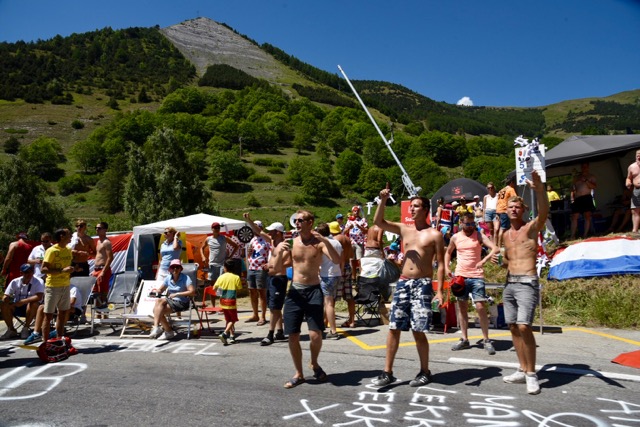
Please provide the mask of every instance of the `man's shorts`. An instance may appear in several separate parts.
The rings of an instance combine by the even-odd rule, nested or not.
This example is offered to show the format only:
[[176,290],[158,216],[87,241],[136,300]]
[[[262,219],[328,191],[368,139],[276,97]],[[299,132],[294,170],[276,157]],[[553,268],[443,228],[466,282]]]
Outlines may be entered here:
[[593,197],[589,194],[577,197],[576,197],[571,205],[571,210],[572,214],[579,214],[587,212],[594,212],[595,208],[593,201]]
[[510,228],[510,221],[507,213],[501,213],[497,215],[499,215],[500,223],[500,228],[504,230],[506,230]]
[[324,318],[324,299],[320,285],[305,285],[293,282],[287,293],[283,313],[284,331],[287,335],[301,332],[301,328],[302,322],[306,319],[309,330],[319,331],[321,332],[325,329]]
[[332,277],[321,277],[321,287],[324,297],[331,297],[335,299],[336,295],[337,286],[343,277],[339,276]]
[[465,286],[464,293],[460,296],[455,296],[460,300],[467,300],[471,295],[472,302],[483,302],[487,300],[486,294],[485,283],[483,278],[465,278]]
[[364,245],[360,244],[357,244],[352,242],[353,252],[354,250],[353,260],[358,260],[363,257],[364,251]]
[[537,276],[523,275],[507,275],[507,283],[503,292],[503,302],[505,321],[506,325],[519,324],[531,325],[533,322],[536,308],[539,301],[539,280]]
[[495,219],[497,215],[496,210],[492,209],[485,209],[484,217],[484,221],[487,222],[491,222]]
[[268,280],[267,300],[268,304],[268,308],[271,310],[282,310],[286,296],[286,292],[288,281],[287,275],[277,275],[275,276],[270,276]]
[[635,188],[634,187],[633,192],[631,199],[630,206],[631,209],[640,208],[640,188]]
[[57,307],[58,311],[64,311],[69,310],[70,306],[70,286],[57,287],[45,286],[44,305],[44,313],[49,314],[54,314]]
[[336,287],[336,300],[342,299],[343,300],[353,300],[353,280],[351,276],[351,266],[349,263],[345,263],[342,279],[338,283]]
[[237,308],[235,309],[223,309],[224,318],[226,323],[233,322],[235,322],[234,323],[239,321],[238,316]]
[[432,318],[431,302],[433,297],[433,291],[431,279],[427,278],[422,278],[418,279],[402,279],[397,282],[396,289],[393,296],[390,317],[389,328],[393,330],[421,332],[428,332]]
[[167,304],[171,309],[174,312],[180,312],[187,311],[189,308],[189,301],[183,301],[178,299],[168,298],[167,299]]
[[[91,275],[98,278],[94,287],[94,292],[105,295],[109,293],[109,285],[112,274],[110,267],[107,268],[97,269]],[[101,273],[103,275],[100,277]]]
[[214,284],[215,282],[222,273],[223,275],[223,266],[221,265],[210,264],[209,266],[208,273],[208,280],[212,283],[210,284]]
[[247,276],[247,283],[249,289],[267,289],[268,273],[266,270],[249,270]]

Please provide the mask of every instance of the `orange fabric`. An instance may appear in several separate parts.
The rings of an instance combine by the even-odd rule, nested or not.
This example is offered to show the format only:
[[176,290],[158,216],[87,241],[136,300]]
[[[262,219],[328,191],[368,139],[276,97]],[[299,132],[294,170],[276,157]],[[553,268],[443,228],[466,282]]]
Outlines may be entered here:
[[512,197],[517,196],[515,189],[509,185],[500,190],[498,194],[498,200],[496,206],[496,213],[506,213],[507,209],[508,200]]
[[456,276],[461,276],[467,278],[483,278],[483,268],[476,268],[477,263],[481,260],[481,245],[478,239],[478,233],[476,229],[470,236],[468,236],[462,232],[457,233],[456,237],[457,265],[455,271]]

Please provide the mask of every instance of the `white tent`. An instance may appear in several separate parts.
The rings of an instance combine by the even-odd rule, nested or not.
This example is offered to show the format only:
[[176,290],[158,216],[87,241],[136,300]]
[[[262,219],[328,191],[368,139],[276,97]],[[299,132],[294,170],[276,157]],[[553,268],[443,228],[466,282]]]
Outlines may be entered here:
[[211,223],[216,222],[221,223],[221,232],[236,230],[248,226],[245,221],[232,219],[201,213],[188,216],[170,219],[144,225],[136,226],[133,229],[133,241],[135,245],[134,257],[134,266],[137,271],[138,265],[138,252],[140,236],[147,234],[161,234],[168,227],[173,227],[180,232],[184,232],[187,234],[207,234],[211,233]]

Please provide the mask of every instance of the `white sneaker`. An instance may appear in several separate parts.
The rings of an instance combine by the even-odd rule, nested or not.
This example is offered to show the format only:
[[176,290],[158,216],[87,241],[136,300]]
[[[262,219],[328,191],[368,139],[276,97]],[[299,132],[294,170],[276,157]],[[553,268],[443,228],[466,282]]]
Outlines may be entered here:
[[1,339],[9,339],[14,338],[18,336],[18,334],[16,330],[8,329],[0,338]]
[[519,368],[518,368],[515,373],[503,377],[503,381],[506,383],[517,384],[523,384],[527,381],[525,377],[526,377],[526,374]]
[[24,327],[21,331],[20,336],[20,338],[24,340],[25,339],[29,337],[30,333],[30,331],[28,327]]
[[528,394],[535,395],[540,393],[541,391],[539,384],[538,379],[536,374],[531,375],[527,374],[526,376],[525,374],[526,379],[527,389]]
[[172,339],[176,335],[174,331],[170,330],[168,331],[164,331],[158,338],[158,340],[168,340]]
[[161,327],[159,326],[155,327],[153,327],[150,333],[149,338],[153,339],[158,338],[158,336],[162,334],[163,331]]

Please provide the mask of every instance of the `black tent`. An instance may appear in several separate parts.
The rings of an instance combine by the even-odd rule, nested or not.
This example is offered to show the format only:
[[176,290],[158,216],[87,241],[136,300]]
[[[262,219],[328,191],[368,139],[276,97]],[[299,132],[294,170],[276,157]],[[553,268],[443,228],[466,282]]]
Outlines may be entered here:
[[444,197],[445,203],[449,203],[455,200],[458,200],[463,197],[469,202],[473,202],[473,196],[478,195],[481,201],[488,192],[485,186],[477,181],[465,178],[460,178],[450,181],[437,190],[431,200],[432,213],[435,213],[437,206],[437,201],[440,197]]
[[617,157],[631,150],[640,148],[640,135],[603,135],[601,136],[583,135],[581,136],[572,136],[567,139],[546,153],[545,160],[547,168],[574,163],[578,164],[584,161],[592,162],[609,157]]

